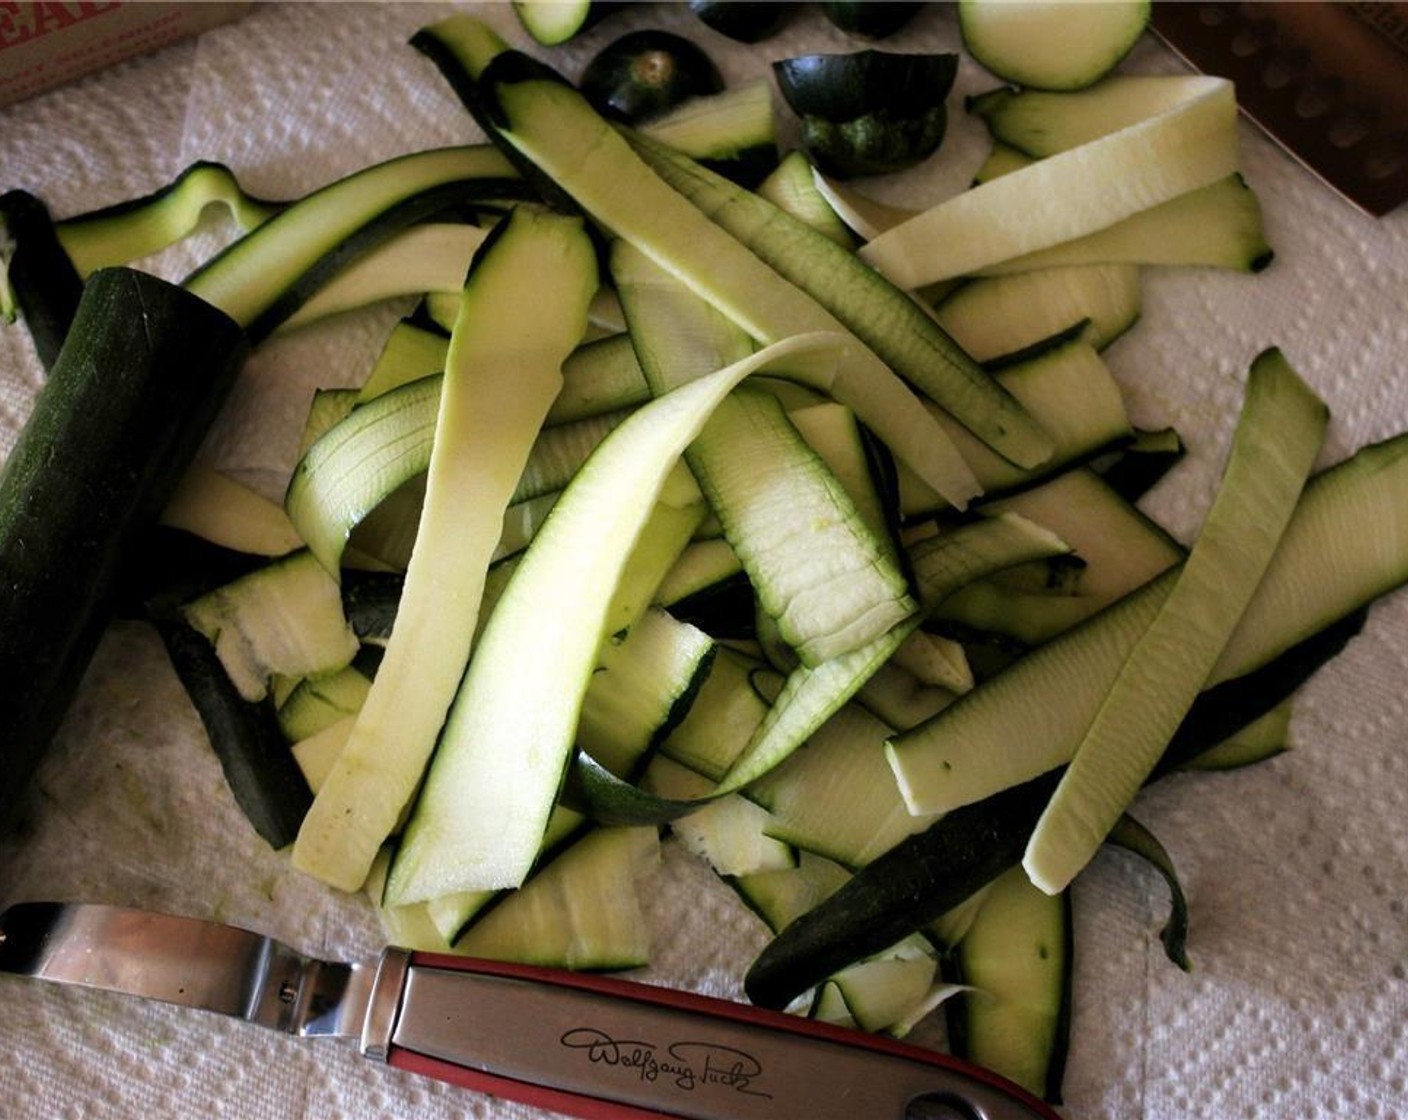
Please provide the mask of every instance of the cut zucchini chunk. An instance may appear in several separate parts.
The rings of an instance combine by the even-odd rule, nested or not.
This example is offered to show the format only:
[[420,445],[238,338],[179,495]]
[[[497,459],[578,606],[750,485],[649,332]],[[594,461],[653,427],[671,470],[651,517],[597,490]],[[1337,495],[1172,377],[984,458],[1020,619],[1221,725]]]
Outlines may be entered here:
[[[806,664],[813,666],[874,640],[916,608],[888,538],[874,536],[846,492],[796,430],[774,396],[744,388],[722,400],[684,455],[759,597],[760,607],[776,621],[782,638]],[[656,395],[750,353],[752,343],[740,329],[629,244],[620,242],[613,248],[612,267],[642,368]]]
[[256,340],[270,333],[333,274],[403,229],[457,201],[522,193],[516,172],[496,148],[485,146],[439,149],[403,156],[356,173],[309,195],[268,220],[185,279],[183,287],[226,312]]
[[291,743],[289,750],[303,775],[310,790],[315,794],[322,786],[346,743],[347,737],[355,720],[355,713],[340,716],[302,738]]
[[1051,337],[1086,319],[1091,327],[1084,339],[1100,351],[1135,323],[1141,310],[1139,270],[1131,264],[1044,269],[1005,277],[977,279],[960,287],[937,305],[934,312],[941,325],[974,359],[985,363],[1023,349]]
[[[1231,84],[1221,78],[1200,77],[1168,78],[1167,106],[1151,117],[968,190],[887,231],[860,250],[860,256],[901,288],[916,288],[1092,233],[1158,204],[1231,175],[1237,170],[1236,104]],[[1014,213],[1025,213],[1030,219],[1016,224],[1007,219]]]
[[1150,20],[1150,0],[1101,0],[1097,2],[1053,3],[1048,0],[959,0],[959,26],[965,47],[976,61],[1002,79],[1030,89],[1073,91],[1091,86],[1112,72],[1143,34]]
[[570,755],[581,703],[607,623],[609,603],[634,542],[679,456],[729,390],[750,373],[782,363],[836,362],[837,335],[797,337],[679,388],[636,411],[601,444],[588,466],[577,475],[526,553],[489,619],[456,700],[388,881],[388,902],[401,904],[455,891],[513,886],[521,883],[534,857]]
[[751,738],[767,713],[769,704],[753,686],[751,678],[758,664],[728,651],[720,651],[684,720],[666,738],[659,749],[663,755],[716,781],[720,779]]
[[489,563],[505,509],[548,409],[561,386],[561,365],[585,329],[586,306],[597,286],[596,258],[580,221],[517,208],[483,246],[468,276],[459,319],[450,346],[430,460],[425,505],[386,656],[339,762],[315,801],[294,848],[294,866],[345,890],[359,889],[382,842],[392,832],[417,787],[467,663]]
[[348,665],[359,649],[356,636],[345,618],[338,584],[309,551],[300,551],[202,596],[181,609],[185,619],[211,642],[241,696],[254,702],[267,696],[270,678],[275,673],[299,677],[329,674]]
[[956,956],[958,979],[972,989],[950,1006],[950,1031],[955,1054],[990,1068],[1045,1099],[1059,1103],[1068,1042],[1073,964],[1072,916],[1069,895],[1049,896],[1033,887],[1018,867],[998,877],[984,899],[975,919],[958,946]]
[[632,139],[643,160],[671,186],[839,320],[889,366],[935,401],[992,449],[1020,465],[1035,466],[1051,453],[1051,440],[1018,403],[975,363],[910,296],[891,285],[850,252],[759,196],[746,191],[645,137]]
[[[805,292],[791,284],[655,174],[620,135],[577,94],[525,58],[511,53],[499,57],[483,79],[506,123],[501,134],[577,199],[592,216],[721,310],[760,342],[768,343],[814,331],[845,332],[841,322]],[[959,505],[977,492],[970,471],[928,415],[914,408],[916,397],[870,349],[858,345],[849,351],[844,371],[832,381],[833,396],[852,406],[891,449]],[[818,234],[818,244],[847,255]]]
[[1076,750],[1028,845],[1023,864],[1033,884],[1053,895],[1063,890],[1091,858],[1142,786],[1206,680],[1270,562],[1320,450],[1329,418],[1325,405],[1295,373],[1278,350],[1262,353],[1251,366],[1244,405],[1220,489],[1171,591],[1132,651]]
[[513,6],[523,27],[535,41],[544,46],[556,46],[565,43],[584,31],[609,11],[611,5],[591,0],[514,0]]

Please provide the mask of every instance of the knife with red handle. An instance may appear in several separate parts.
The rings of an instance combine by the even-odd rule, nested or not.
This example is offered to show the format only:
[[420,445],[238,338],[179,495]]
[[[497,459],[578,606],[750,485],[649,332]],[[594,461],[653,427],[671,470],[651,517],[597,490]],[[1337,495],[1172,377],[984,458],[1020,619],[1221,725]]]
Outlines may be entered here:
[[23,903],[0,914],[0,972],[117,992],[226,1014],[294,1035],[353,1039],[365,1056],[404,1070],[587,1120],[806,1118],[810,1120],[1059,1120],[1053,1109],[994,1073],[923,1048],[714,998],[601,976],[391,948],[366,965],[314,960],[256,932],[194,919],[95,904]]

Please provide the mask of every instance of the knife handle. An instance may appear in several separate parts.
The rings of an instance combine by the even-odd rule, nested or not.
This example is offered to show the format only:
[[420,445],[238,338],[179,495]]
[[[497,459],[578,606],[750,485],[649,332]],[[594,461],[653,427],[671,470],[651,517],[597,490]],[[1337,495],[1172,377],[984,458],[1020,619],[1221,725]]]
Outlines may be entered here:
[[942,1054],[890,1039],[720,999],[603,976],[416,951],[402,956],[403,968],[384,970],[398,986],[399,1003],[388,1038],[363,1050],[396,1068],[585,1120],[652,1120],[685,1117],[737,1120],[777,1116],[957,1120],[1060,1120],[1056,1112],[1026,1091],[994,1073]]

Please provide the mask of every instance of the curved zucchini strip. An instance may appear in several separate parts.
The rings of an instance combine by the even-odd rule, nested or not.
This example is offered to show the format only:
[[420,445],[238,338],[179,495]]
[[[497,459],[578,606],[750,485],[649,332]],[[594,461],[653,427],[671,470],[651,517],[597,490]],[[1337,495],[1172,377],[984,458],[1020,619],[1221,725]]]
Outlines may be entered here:
[[348,176],[301,199],[237,241],[185,279],[183,287],[228,313],[255,340],[271,332],[334,274],[403,229],[436,214],[450,204],[476,198],[512,197],[523,190],[513,169],[494,147],[483,146],[438,149],[399,157]]
[[362,256],[336,275],[283,322],[280,329],[292,329],[320,319],[389,298],[433,292],[452,292],[458,297],[473,256],[487,236],[487,230],[463,223],[429,223],[412,227]]
[[1192,971],[1186,950],[1189,921],[1188,905],[1173,861],[1166,849],[1150,831],[1132,816],[1127,813],[1122,815],[1107,836],[1107,842],[1140,857],[1163,878],[1170,892],[1170,915],[1159,935],[1169,960],[1185,972]]
[[305,545],[282,507],[226,475],[206,465],[195,463],[185,474],[161,514],[161,524],[189,532],[215,544],[241,552],[272,557],[284,555]]
[[1069,1034],[1074,946],[1071,903],[1068,891],[1052,897],[1034,887],[1017,867],[996,878],[954,954],[958,980],[970,987],[959,1003],[950,1005],[949,1025],[954,1054],[994,1070],[1042,1098],[1059,1103]]
[[[295,866],[347,891],[360,888],[378,851],[414,794],[467,664],[491,556],[509,499],[551,402],[561,388],[561,364],[586,327],[586,305],[597,286],[595,256],[580,221],[519,208],[496,228],[471,267],[450,348],[432,444],[425,504],[388,650],[344,750],[306,818],[292,853]],[[539,822],[530,862],[543,833]]]
[[82,278],[99,268],[130,263],[173,245],[196,230],[207,205],[223,204],[239,228],[246,232],[253,230],[290,204],[251,197],[242,187],[233,171],[222,163],[201,160],[191,164],[173,182],[148,195],[64,220],[56,224],[56,235]]
[[[1233,174],[1237,168],[1236,102],[1231,84],[1215,77],[1164,78],[1159,110],[1129,126],[1058,153],[965,192],[884,233],[861,249],[860,256],[902,288],[916,288],[1092,233],[1149,208]],[[1016,224],[1006,219],[1013,213],[1027,214],[1029,220]]]
[[675,462],[721,399],[748,374],[783,363],[834,362],[843,338],[815,334],[790,340],[680,388],[633,413],[599,446],[589,468],[579,473],[526,553],[487,624],[456,700],[388,881],[388,900],[399,905],[457,891],[518,885],[531,865],[569,758],[583,696],[606,624],[608,605],[634,541]]

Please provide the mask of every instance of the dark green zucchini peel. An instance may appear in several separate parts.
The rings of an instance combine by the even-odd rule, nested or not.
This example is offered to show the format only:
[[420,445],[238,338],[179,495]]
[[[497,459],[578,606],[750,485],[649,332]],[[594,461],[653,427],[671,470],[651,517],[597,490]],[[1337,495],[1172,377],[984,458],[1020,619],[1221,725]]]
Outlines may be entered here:
[[[77,308],[84,284],[59,240],[45,204],[27,191],[13,190],[0,195],[0,233],[9,244],[8,258],[0,267],[0,307],[9,318],[17,311],[23,318],[45,371],[53,367]],[[7,286],[14,305],[4,296]]]
[[666,31],[645,29],[625,34],[602,49],[585,67],[579,85],[582,93],[602,114],[627,123],[641,122],[670,109],[691,98],[722,92],[725,82],[711,58],[690,40]]
[[801,118],[803,146],[812,162],[825,174],[839,179],[889,173],[912,167],[931,156],[941,145],[947,126],[946,99],[957,71],[956,54],[901,54],[866,50],[852,53],[806,55],[774,62],[773,69],[780,90],[791,109]]
[[790,18],[796,5],[789,3],[764,2],[764,0],[744,0],[738,3],[727,0],[690,0],[691,11],[711,29],[736,41],[748,43],[761,42],[776,34]]

